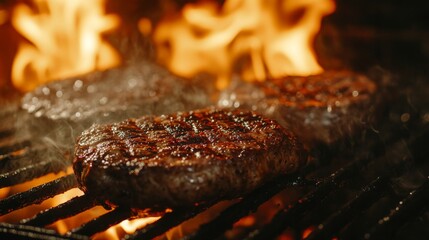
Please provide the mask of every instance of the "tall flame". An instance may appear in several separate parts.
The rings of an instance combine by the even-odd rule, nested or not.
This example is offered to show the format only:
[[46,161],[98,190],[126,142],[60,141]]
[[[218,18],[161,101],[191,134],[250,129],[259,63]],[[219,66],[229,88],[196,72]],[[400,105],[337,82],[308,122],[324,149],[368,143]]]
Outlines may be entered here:
[[155,30],[154,35],[159,60],[170,68],[174,73],[187,77],[191,77],[199,73],[210,73],[218,77],[217,85],[220,89],[228,85],[228,80],[235,71],[239,70],[243,78],[247,80],[264,80],[267,76],[276,77],[287,75],[307,75],[319,73],[323,71],[316,59],[313,47],[314,38],[320,28],[322,17],[334,11],[335,7],[333,0],[303,0],[299,1],[289,0],[227,0],[221,8],[214,2],[205,1],[194,4],[189,4],[184,7],[180,15],[164,19]]
[[34,0],[35,10],[24,4],[18,4],[13,11],[12,24],[23,36],[32,43],[21,43],[17,54],[14,60],[12,70],[12,79],[14,86],[23,91],[28,91],[45,82],[81,74],[96,70],[100,70],[112,67],[119,64],[119,54],[107,42],[103,40],[101,34],[114,29],[119,26],[119,18],[115,15],[105,15],[103,8],[104,0]]

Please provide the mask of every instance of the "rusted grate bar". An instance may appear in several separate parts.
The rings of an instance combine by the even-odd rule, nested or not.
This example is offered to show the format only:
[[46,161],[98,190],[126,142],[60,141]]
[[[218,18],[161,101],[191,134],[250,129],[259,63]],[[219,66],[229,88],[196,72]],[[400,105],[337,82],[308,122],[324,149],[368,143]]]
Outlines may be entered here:
[[214,204],[209,204],[207,205],[201,205],[195,208],[191,209],[186,209],[174,210],[173,212],[167,213],[160,219],[155,222],[148,225],[143,228],[136,231],[135,233],[125,236],[125,239],[129,240],[140,239],[151,239],[156,237],[166,232],[170,229],[193,217],[207,209]]
[[362,236],[365,239],[390,239],[399,227],[406,223],[410,218],[419,214],[424,207],[429,205],[429,177],[419,188],[413,191],[405,198],[398,203],[387,215],[380,218],[369,231]]
[[38,226],[40,227],[48,225],[58,220],[73,216],[86,210],[90,209],[96,205],[95,201],[86,195],[82,195],[84,196],[79,196],[59,205],[46,210],[38,214],[31,218],[23,220],[19,223],[34,226]]
[[323,239],[330,239],[332,235],[346,225],[353,216],[360,211],[362,211],[376,202],[379,197],[384,193],[387,188],[389,182],[386,178],[378,177],[362,189],[354,199],[341,208],[322,223],[318,225],[316,229],[306,238],[306,240]]
[[49,173],[56,173],[60,171],[65,170],[65,164],[58,161],[46,160],[44,161],[38,162],[16,170],[11,172],[5,173],[0,175],[0,188],[10,186],[24,182],[35,178],[40,177]]
[[118,207],[112,211],[105,214],[88,222],[81,226],[70,231],[69,233],[74,234],[78,234],[82,235],[91,236],[99,232],[105,231],[110,227],[121,222],[122,221],[132,217],[133,213],[131,209],[127,208]]
[[41,203],[43,201],[56,195],[64,192],[72,188],[77,186],[77,182],[74,175],[71,174],[33,188],[27,191],[13,195],[7,198],[0,201],[0,215],[3,215],[13,211],[27,206],[33,204]]
[[6,223],[0,223],[0,239],[26,240],[87,240],[88,237],[75,234],[65,236],[59,235],[56,231],[47,229],[30,226],[22,225],[18,225]]
[[268,200],[276,194],[287,187],[296,186],[310,185],[308,182],[294,174],[293,175],[283,176],[262,186],[245,197],[239,202],[229,207],[225,211],[221,212],[219,216],[208,223],[201,226],[198,231],[185,238],[186,239],[215,239],[224,232],[232,227],[234,223],[243,217],[256,210],[260,205]]

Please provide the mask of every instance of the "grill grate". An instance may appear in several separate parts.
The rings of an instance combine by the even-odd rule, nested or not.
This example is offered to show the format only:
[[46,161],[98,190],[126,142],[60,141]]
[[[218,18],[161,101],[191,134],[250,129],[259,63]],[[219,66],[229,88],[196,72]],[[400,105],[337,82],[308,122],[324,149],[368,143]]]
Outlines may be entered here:
[[[297,175],[282,176],[237,200],[214,218],[203,224],[184,239],[216,239],[235,229],[237,221],[256,212],[261,205],[283,191],[300,189],[297,199],[284,207],[280,208],[267,223],[236,231],[239,239],[270,239],[286,234],[292,235],[296,240],[302,238],[302,232],[306,229],[313,229],[306,239],[323,239],[335,237],[347,239],[352,238],[373,239],[388,236],[393,238],[400,227],[419,219],[428,212],[429,198],[429,178],[406,191],[410,194],[399,194],[394,179],[401,178],[409,169],[403,167],[405,163],[395,155],[389,155],[401,142],[411,149],[421,149],[428,135],[426,130],[417,135],[411,134],[412,129],[395,129],[394,131],[384,130],[395,134],[381,137],[377,134],[365,137],[368,141],[361,146],[353,146],[353,154],[337,156],[329,150],[320,161],[323,165],[315,169],[310,169],[301,177]],[[71,199],[57,206],[44,210],[29,218],[20,219],[19,224],[0,223],[0,238],[23,239],[87,239],[124,220],[137,217],[137,213],[127,208],[116,208],[71,230],[65,236],[45,227],[55,222],[79,214],[100,204],[88,196],[82,195]],[[67,164],[50,159],[39,160],[48,146],[33,146],[31,141],[15,139],[13,144],[9,144],[7,139],[12,139],[15,130],[0,130],[0,157],[0,164],[3,168],[0,178],[0,188],[11,186],[48,174],[66,170]],[[4,215],[32,204],[36,204],[76,187],[77,183],[75,177],[71,174],[0,200],[0,215]],[[158,220],[124,237],[126,239],[151,239],[156,237],[209,209],[217,203],[208,203],[189,209],[176,209],[167,213]],[[386,207],[372,214],[371,208],[387,201]],[[396,170],[387,173],[381,168],[389,158],[388,167]],[[416,162],[424,163],[425,154],[417,154]],[[350,159],[345,165],[343,161],[334,162],[333,158]],[[418,173],[423,174],[424,170],[417,169]],[[355,227],[364,224],[363,228]],[[425,224],[429,223],[427,218]]]
[[19,223],[28,225],[42,227],[51,224],[56,221],[62,219],[73,216],[86,210],[90,209],[96,205],[95,201],[85,195],[81,196],[75,197],[68,201],[55,207],[50,208],[45,211],[41,212],[33,217],[28,219],[24,219]]
[[126,236],[125,238],[129,240],[134,239],[151,239],[156,237],[166,232],[170,229],[191,218],[208,209],[212,204],[200,206],[192,209],[179,209],[173,212],[165,214],[162,218],[157,221],[153,223],[148,225],[132,234]]
[[63,193],[68,190],[74,187],[77,187],[77,182],[74,175],[69,175],[41,185],[33,188],[27,191],[13,195],[7,198],[0,201],[0,215],[6,214],[18,209],[23,208],[32,204],[37,204],[42,202],[47,199],[59,194]]
[[60,235],[53,230],[42,228],[30,226],[22,225],[18,225],[6,223],[0,223],[0,237],[3,239],[7,239],[26,240],[30,239],[45,240],[85,240],[89,237],[72,234],[65,236]]
[[23,150],[24,148],[29,147],[31,146],[31,142],[28,140],[24,140],[24,141],[11,144],[11,145],[0,146],[0,155],[11,154],[19,150]]
[[422,213],[428,205],[429,199],[429,179],[428,177],[424,184],[423,184],[417,189],[409,193],[407,197],[401,200],[394,208],[389,211],[389,214],[381,217],[377,222],[377,224],[366,233],[362,236],[366,239],[393,238],[392,233],[395,232],[391,230],[397,229],[406,222]]
[[43,176],[49,173],[55,173],[64,170],[64,164],[59,161],[54,161],[47,160],[38,162],[18,169],[14,171],[8,172],[0,175],[0,188],[15,185],[39,177]]
[[132,210],[128,208],[126,208],[118,207],[112,211],[92,220],[77,228],[70,231],[72,233],[90,236],[108,229],[110,227],[123,221],[124,220],[131,218],[132,214]]
[[348,178],[354,171],[359,166],[358,162],[354,162],[345,167],[340,169],[331,175],[327,178],[317,183],[316,188],[304,196],[298,201],[290,207],[278,212],[274,217],[270,223],[261,230],[257,230],[251,234],[251,239],[269,239],[273,238],[278,235],[283,231],[285,227],[292,225],[294,221],[306,211],[310,210],[315,207],[315,205],[320,203],[327,195],[338,187],[340,183]]
[[254,211],[262,204],[286,187],[303,185],[303,181],[300,177],[293,176],[282,176],[275,181],[267,184],[251,193],[236,204],[234,204],[219,214],[219,216],[208,223],[201,226],[197,232],[187,237],[189,239],[213,239],[217,237],[225,231],[232,227],[236,221]]
[[315,230],[311,232],[311,233],[306,239],[310,240],[321,239],[326,239],[331,237],[345,225],[349,222],[352,217],[359,211],[365,209],[375,202],[385,189],[386,188],[387,182],[385,178],[379,177],[363,188],[359,194],[354,199],[327,218],[323,223],[319,224]]

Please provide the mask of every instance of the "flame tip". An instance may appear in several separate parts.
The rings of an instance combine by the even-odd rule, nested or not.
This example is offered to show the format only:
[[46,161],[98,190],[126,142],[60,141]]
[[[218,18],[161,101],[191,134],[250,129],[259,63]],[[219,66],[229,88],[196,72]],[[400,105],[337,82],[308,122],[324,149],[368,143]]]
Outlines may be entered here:
[[279,77],[289,75],[307,75],[319,73],[323,71],[316,58],[315,52],[312,46],[316,35],[321,26],[321,19],[335,10],[335,2],[331,0],[282,1],[280,8],[277,1],[269,1],[255,0],[251,1],[239,0],[228,0],[222,5],[217,5],[214,1],[189,4],[183,8],[180,15],[176,19],[166,18],[154,29],[154,40],[157,45],[158,60],[165,64],[173,73],[186,77],[192,77],[200,73],[208,73],[217,76],[218,80],[216,85],[219,89],[226,88],[233,73],[239,71],[243,79],[248,81],[261,80],[271,77]]
[[12,81],[16,88],[23,91],[30,91],[39,85],[47,82],[90,72],[94,70],[102,70],[119,65],[120,61],[119,53],[106,41],[102,38],[102,34],[113,31],[120,26],[121,20],[119,16],[112,14],[105,14],[103,8],[104,0],[91,1],[81,0],[70,1],[46,0],[33,0],[34,8],[22,3],[16,5],[12,13],[12,25],[30,43],[23,43],[19,45],[18,52],[13,62],[12,71]]

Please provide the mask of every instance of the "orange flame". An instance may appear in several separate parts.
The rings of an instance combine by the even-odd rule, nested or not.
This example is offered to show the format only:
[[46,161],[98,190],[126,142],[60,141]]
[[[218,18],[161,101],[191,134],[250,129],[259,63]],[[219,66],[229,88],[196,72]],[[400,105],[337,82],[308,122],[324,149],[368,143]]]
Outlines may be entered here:
[[249,81],[266,79],[267,76],[276,77],[287,75],[307,75],[319,73],[323,71],[316,59],[312,45],[315,37],[320,28],[322,17],[334,11],[335,7],[333,0],[304,0],[300,1],[286,0],[227,0],[221,8],[214,2],[204,2],[186,5],[179,16],[163,20],[155,30],[154,35],[159,61],[168,66],[170,70],[179,75],[186,77],[191,77],[199,73],[209,73],[217,76],[217,84],[219,88],[225,87],[228,83],[231,76],[235,71],[240,70],[242,78]]
[[18,4],[15,8],[12,15],[12,25],[25,37],[32,43],[21,43],[17,54],[14,60],[12,70],[12,81],[15,87],[23,91],[29,91],[41,84],[49,81],[81,74],[96,70],[106,69],[119,64],[119,55],[114,48],[101,38],[101,34],[114,29],[119,26],[119,18],[115,15],[105,15],[102,8],[105,0],[93,0],[89,1],[83,0],[34,0],[35,10],[24,4]]
[[143,227],[158,220],[161,217],[147,217],[145,218],[140,218],[129,220],[125,220],[120,223],[116,225],[111,227],[104,232],[94,235],[93,238],[95,240],[109,239],[112,240],[118,240],[126,234],[130,234]]

